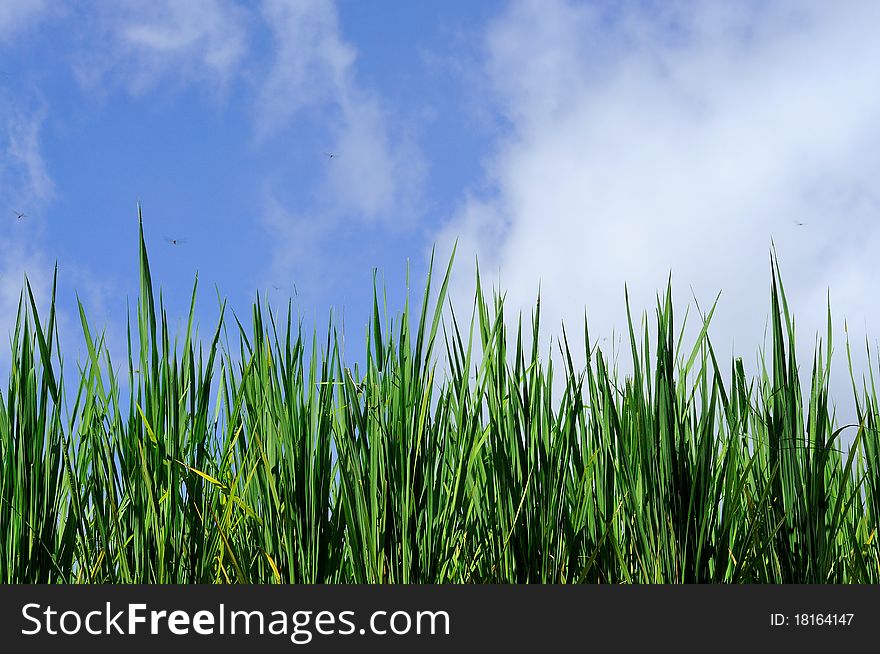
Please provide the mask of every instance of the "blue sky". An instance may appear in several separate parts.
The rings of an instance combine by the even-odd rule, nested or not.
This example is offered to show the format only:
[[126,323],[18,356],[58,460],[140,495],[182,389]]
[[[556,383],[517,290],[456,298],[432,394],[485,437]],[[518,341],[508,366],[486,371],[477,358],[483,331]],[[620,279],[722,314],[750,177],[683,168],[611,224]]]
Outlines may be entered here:
[[136,202],[142,204],[154,271],[174,315],[183,315],[194,275],[199,271],[203,327],[215,312],[214,284],[238,311],[245,311],[258,288],[285,300],[296,283],[298,310],[311,318],[344,307],[348,327],[358,338],[370,304],[371,269],[378,267],[398,308],[408,260],[417,289],[433,244],[444,258],[457,238],[461,248],[452,298],[468,303],[475,255],[491,282],[505,288],[511,309],[528,309],[541,286],[542,309],[552,332],[561,320],[578,323],[586,306],[596,335],[623,328],[623,284],[628,283],[635,307],[649,309],[671,270],[679,302],[708,304],[723,291],[713,333],[720,351],[734,350],[750,361],[763,333],[769,302],[768,253],[775,242],[805,348],[822,325],[829,288],[839,339],[845,316],[851,337],[876,339],[880,312],[870,301],[880,280],[876,259],[880,197],[880,45],[874,34],[880,8],[873,2],[576,2],[563,0],[378,2],[315,0],[229,0],[88,2],[2,0],[0,21],[0,328],[8,330],[25,272],[45,298],[53,262],[58,261],[66,328],[75,339],[74,290],[80,294],[94,322],[107,325],[111,347],[122,348],[125,298],[136,295]]

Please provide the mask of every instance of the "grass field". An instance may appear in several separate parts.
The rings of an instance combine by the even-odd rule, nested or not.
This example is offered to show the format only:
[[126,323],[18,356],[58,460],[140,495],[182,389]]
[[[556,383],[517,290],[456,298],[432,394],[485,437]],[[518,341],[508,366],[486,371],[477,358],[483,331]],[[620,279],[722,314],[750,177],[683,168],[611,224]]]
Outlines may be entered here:
[[703,329],[694,342],[683,343],[673,319],[670,291],[657,302],[653,339],[629,320],[632,375],[619,376],[600,347],[574,356],[563,337],[557,366],[537,342],[538,306],[529,325],[510,328],[499,297],[486,298],[479,286],[475,306],[447,308],[448,271],[418,305],[386,323],[376,293],[365,362],[353,366],[342,358],[338,333],[304,334],[290,307],[277,314],[258,301],[247,319],[226,312],[205,346],[195,337],[191,310],[185,334],[173,335],[162,305],[157,306],[141,230],[140,296],[128,335],[128,360],[112,362],[99,331],[81,314],[87,360],[73,363],[61,357],[53,299],[41,315],[29,288],[25,288],[11,345],[11,374],[0,405],[0,581],[10,583],[469,583],[473,582],[600,583],[880,583],[880,439],[877,395],[872,382],[853,382],[858,426],[836,425],[828,389],[831,329],[812,359],[809,388],[802,388],[792,345],[793,327],[776,267],[770,297],[771,342],[758,377],[747,379],[741,360],[719,361]]

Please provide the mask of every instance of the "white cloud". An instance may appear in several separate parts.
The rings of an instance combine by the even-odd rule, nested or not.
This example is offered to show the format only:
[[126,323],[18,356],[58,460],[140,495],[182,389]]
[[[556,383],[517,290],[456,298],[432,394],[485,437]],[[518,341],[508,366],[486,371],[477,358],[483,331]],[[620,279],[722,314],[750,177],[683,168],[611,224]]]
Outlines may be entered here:
[[[293,212],[282,203],[271,189],[267,188],[264,192],[265,199],[263,208],[264,224],[279,238],[273,244],[273,259],[270,273],[274,284],[278,284],[277,280],[285,277],[305,261],[309,261],[325,235],[325,231],[318,222]],[[320,275],[312,281],[319,282]]]
[[[9,359],[8,336],[15,323],[20,293],[24,287],[25,274],[29,278],[37,302],[47,299],[51,288],[51,266],[35,241],[42,228],[42,214],[54,195],[54,185],[41,154],[40,137],[46,111],[42,106],[30,105],[26,111],[13,108],[12,103],[4,102],[4,109],[0,110],[0,197],[3,201],[0,211],[0,340],[0,364],[6,365]],[[19,219],[15,216],[18,212],[28,214],[25,218]]]
[[233,0],[190,0],[186,2],[126,0],[122,2],[106,2],[102,4],[96,18],[88,22],[89,28],[87,53],[77,65],[77,73],[81,82],[91,87],[96,86],[109,75],[126,86],[133,94],[140,94],[167,80],[204,82],[221,90],[238,71],[248,49],[247,34],[248,12]]
[[[29,246],[26,242],[16,239],[0,236],[0,292],[0,368],[5,374],[10,361],[9,339],[15,327],[20,297],[25,287],[26,274],[39,306],[43,305],[45,299],[49,297],[51,290],[51,265],[45,259],[41,251]],[[0,385],[4,381],[0,377]]]
[[[55,185],[43,156],[42,139],[47,112],[47,106],[39,101],[19,98],[14,103],[0,95],[0,203],[0,329],[0,387],[4,382],[10,362],[9,339],[17,321],[19,301],[29,281],[42,320],[46,321],[52,289],[54,261],[45,246],[50,228]],[[62,340],[63,351],[74,352],[73,361],[83,361],[86,355],[81,336],[80,319],[74,303],[77,295],[82,298],[93,327],[105,334],[105,340],[118,362],[125,351],[124,330],[110,319],[108,299],[119,293],[115,281],[98,278],[90,269],[69,261],[59,265],[56,312],[56,325]],[[15,217],[18,212],[26,214],[24,218]],[[29,305],[25,294],[23,306]]]
[[261,90],[257,101],[259,120],[257,127],[259,136],[264,138],[282,128],[299,112],[309,106],[335,103],[347,95],[351,82],[351,70],[356,56],[353,47],[344,41],[339,31],[338,19],[333,2],[326,0],[309,0],[293,3],[282,0],[267,0],[263,5],[263,16],[274,38],[275,57],[273,66]]
[[[88,355],[75,302],[77,297],[81,299],[89,320],[93,339],[101,338],[110,351],[115,366],[119,367],[126,359],[125,331],[111,311],[109,299],[119,296],[115,282],[97,279],[92,272],[74,264],[59,266],[56,307],[56,328],[60,337],[64,361],[74,365],[86,361]],[[17,321],[19,302],[23,297],[23,308],[29,309],[26,283],[30,284],[39,312],[42,326],[46,328],[53,281],[54,263],[38,243],[34,243],[22,233],[0,236],[0,388],[4,383],[10,361],[9,342]]]
[[14,203],[23,213],[44,207],[54,194],[54,184],[48,172],[41,153],[40,142],[40,133],[46,114],[45,107],[33,108],[27,113],[16,110],[5,110],[0,115],[3,133],[0,145],[2,152],[0,159],[0,187],[6,199]]
[[[560,320],[565,318],[569,333],[578,332],[586,305],[594,335],[624,329],[623,286],[628,282],[634,310],[651,309],[670,269],[678,302],[687,303],[692,286],[704,309],[723,290],[712,333],[717,350],[727,355],[733,342],[747,363],[753,361],[769,309],[769,248],[775,240],[802,344],[811,346],[814,333],[824,325],[825,293],[830,285],[838,338],[842,336],[843,318],[875,335],[880,331],[880,311],[871,300],[880,279],[877,265],[880,151],[880,79],[877,75],[880,47],[874,28],[880,16],[877,3],[776,2],[771,4],[692,2],[657,5],[631,4],[605,11],[592,4],[517,1],[489,30],[486,75],[496,109],[509,128],[485,166],[494,193],[464,198],[461,209],[439,236],[444,243],[460,237],[459,261],[470,262],[478,252],[483,273],[498,273],[512,311],[531,306],[541,282],[543,324],[557,334]],[[457,296],[469,298],[472,266],[458,265]],[[843,379],[845,358],[837,356],[837,379]]]
[[358,85],[355,68],[356,51],[341,35],[336,8],[330,0],[310,0],[292,3],[281,0],[267,0],[263,5],[263,16],[274,37],[274,62],[256,98],[256,136],[260,144],[279,133],[306,110],[319,110],[330,137],[326,150],[335,156],[328,163],[323,184],[319,191],[315,210],[331,223],[342,215],[355,216],[365,221],[406,221],[404,208],[410,208],[418,194],[423,175],[423,167],[418,153],[403,133],[392,136],[388,127],[388,114],[378,95]]
[[48,0],[3,0],[0,4],[0,44],[10,41],[22,31],[34,25],[47,16],[51,10]]

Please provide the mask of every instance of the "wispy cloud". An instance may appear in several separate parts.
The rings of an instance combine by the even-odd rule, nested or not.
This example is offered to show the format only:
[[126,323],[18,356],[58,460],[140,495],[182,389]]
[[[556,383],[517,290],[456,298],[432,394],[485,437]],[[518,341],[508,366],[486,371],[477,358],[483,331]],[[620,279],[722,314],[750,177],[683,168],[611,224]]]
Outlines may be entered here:
[[[485,167],[493,193],[469,196],[440,236],[447,242],[460,237],[461,261],[478,254],[484,273],[498,273],[512,309],[531,306],[541,283],[543,316],[556,334],[561,319],[578,326],[586,306],[596,334],[624,328],[623,287],[627,281],[635,309],[650,308],[670,269],[679,300],[689,300],[691,287],[705,306],[719,289],[724,291],[713,331],[717,347],[727,353],[735,337],[737,351],[751,360],[769,309],[769,249],[773,238],[780,254],[786,286],[807,342],[824,320],[826,286],[830,286],[838,327],[844,314],[854,323],[880,328],[880,310],[867,301],[880,281],[877,265],[880,151],[880,86],[876,77],[880,46],[873,31],[880,14],[877,3],[778,2],[725,4],[710,2],[642,3],[616,6],[532,1],[517,2],[489,29],[485,73],[498,117],[509,127]],[[459,294],[468,296],[471,271],[460,265]]]
[[0,124],[2,124],[2,157],[0,157],[0,187],[6,200],[17,206],[25,213],[42,209],[54,195],[54,183],[49,174],[41,152],[40,141],[40,134],[46,115],[46,106],[31,107],[28,112],[16,108],[10,103],[11,108],[0,112]]
[[[324,151],[314,151],[315,162],[326,163],[307,207],[302,202],[279,212],[279,203],[286,201],[269,185],[267,225],[276,238],[275,274],[285,268],[291,244],[301,241],[303,220],[293,216],[309,215],[310,239],[319,238],[338,229],[343,220],[347,226],[378,224],[393,228],[411,227],[423,182],[425,167],[418,149],[403,127],[392,132],[389,126],[389,112],[378,93],[359,84],[356,68],[357,52],[343,36],[334,2],[327,0],[311,0],[293,3],[280,0],[267,0],[263,5],[263,17],[273,36],[273,63],[257,94],[255,104],[256,140],[259,145],[283,134],[298,119],[320,115],[319,129],[329,135]],[[278,218],[284,214],[291,216],[288,220]]]
[[272,188],[266,188],[264,194],[265,200],[262,208],[265,226],[282,239],[276,243],[273,249],[272,276],[277,279],[282,279],[297,267],[298,263],[308,261],[322,244],[324,231],[319,223],[296,213],[279,200]]
[[21,291],[25,288],[25,275],[31,285],[35,296],[41,304],[51,293],[51,277],[52,267],[42,251],[21,240],[0,235],[0,340],[0,367],[8,366],[10,353],[8,346],[8,339],[15,325]]
[[[57,262],[47,250],[47,237],[52,231],[53,208],[56,195],[55,184],[43,154],[43,133],[48,111],[44,103],[19,99],[18,103],[3,102],[4,109],[0,109],[0,371],[9,365],[10,352],[6,344],[15,325],[21,294],[29,283],[43,319],[51,296],[54,266]],[[69,261],[60,263],[56,323],[62,337],[70,338],[67,348],[81,357],[84,353],[80,333],[79,319],[74,302],[76,297],[82,298],[92,320],[106,336],[106,341],[117,358],[124,352],[124,330],[110,319],[109,300],[120,292],[115,281],[98,274],[88,266]],[[27,214],[19,219],[17,213]]]
[[[0,336],[5,344],[9,331],[14,327],[20,293],[27,275],[37,299],[41,301],[48,297],[51,286],[51,266],[37,242],[43,226],[43,213],[54,195],[54,183],[49,174],[41,150],[41,132],[46,113],[44,105],[27,104],[28,111],[18,108],[10,102],[4,102],[4,109],[0,110],[0,197],[2,201],[0,208]],[[8,348],[0,346],[0,364],[5,365],[9,356]],[[26,218],[18,219],[17,212],[27,214]]]
[[88,46],[77,64],[76,72],[81,82],[90,87],[95,87],[108,78],[123,85],[134,94],[144,93],[162,82],[205,82],[215,89],[222,89],[238,71],[248,49],[247,27],[249,18],[247,10],[233,0],[203,0],[142,2],[135,0],[126,0],[121,2],[105,2],[94,16],[88,15]]
[[352,69],[356,56],[354,48],[343,39],[339,31],[338,18],[334,4],[328,0],[308,0],[293,3],[282,0],[267,0],[263,5],[263,17],[273,36],[274,60],[272,67],[257,97],[257,134],[259,139],[264,139],[282,129],[303,109],[313,106],[324,106],[342,102],[350,93]]
[[11,40],[23,31],[34,26],[51,13],[51,7],[48,0],[4,0],[0,5],[0,45]]

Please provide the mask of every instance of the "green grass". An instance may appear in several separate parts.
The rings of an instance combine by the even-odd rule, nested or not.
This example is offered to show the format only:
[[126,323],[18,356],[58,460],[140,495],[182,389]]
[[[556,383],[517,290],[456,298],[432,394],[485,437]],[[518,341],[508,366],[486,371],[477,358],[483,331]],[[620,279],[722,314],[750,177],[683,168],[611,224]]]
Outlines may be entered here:
[[694,341],[683,344],[669,290],[658,300],[652,329],[629,322],[632,373],[622,377],[601,347],[574,354],[563,336],[557,358],[539,347],[539,304],[528,326],[507,320],[500,297],[487,298],[480,287],[466,314],[456,313],[445,297],[450,268],[439,283],[429,275],[421,304],[386,322],[376,293],[361,366],[344,361],[335,325],[324,334],[304,334],[290,307],[278,314],[257,300],[248,319],[223,311],[207,342],[196,335],[191,308],[185,334],[171,335],[161,299],[157,305],[141,230],[139,301],[128,334],[127,375],[121,381],[102,336],[79,310],[88,356],[72,368],[61,358],[53,292],[48,312],[40,315],[29,287],[24,291],[11,344],[11,373],[0,406],[0,581],[10,583],[421,583],[521,582],[538,583],[880,583],[880,444],[877,395],[872,381],[853,385],[858,423],[845,431],[836,423],[828,388],[832,329],[817,345],[808,388],[802,388],[793,345],[794,329],[775,262],[771,274],[770,318],[772,341],[756,378],[747,378],[741,359],[719,363],[704,326]]

